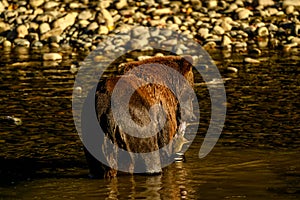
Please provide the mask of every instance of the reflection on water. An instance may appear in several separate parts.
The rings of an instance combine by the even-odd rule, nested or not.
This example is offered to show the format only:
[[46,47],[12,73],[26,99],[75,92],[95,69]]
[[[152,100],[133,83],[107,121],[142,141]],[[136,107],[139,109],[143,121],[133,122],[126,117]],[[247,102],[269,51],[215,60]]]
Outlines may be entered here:
[[[299,101],[300,81],[299,68],[300,60],[298,51],[283,55],[279,52],[265,52],[260,58],[261,64],[242,64],[243,55],[226,55],[217,51],[213,56],[224,78],[228,102],[228,109],[224,130],[217,145],[211,153],[203,159],[198,159],[198,152],[207,129],[210,118],[210,104],[209,95],[205,85],[199,84],[196,88],[199,99],[201,117],[198,135],[187,152],[185,163],[175,163],[165,169],[161,176],[123,176],[110,180],[94,180],[87,177],[88,171],[83,153],[82,146],[74,126],[71,110],[71,96],[75,77],[70,71],[70,65],[85,57],[64,52],[64,61],[60,63],[41,62],[41,53],[21,49],[18,53],[1,51],[0,76],[1,85],[0,100],[1,116],[14,116],[22,119],[23,123],[20,127],[6,121],[1,121],[0,130],[0,199],[59,199],[63,198],[74,199],[90,198],[105,199],[265,199],[300,199],[300,189],[299,122],[300,118]],[[228,73],[226,67],[237,67],[239,73]]]
[[299,180],[300,176],[299,169],[300,165],[297,159],[298,152],[291,152],[287,153],[278,151],[245,150],[231,148],[217,147],[209,156],[201,160],[198,159],[196,154],[192,154],[199,148],[192,148],[187,154],[187,163],[175,163],[165,169],[163,174],[158,176],[123,176],[109,180],[88,179],[82,175],[88,171],[82,171],[80,176],[70,175],[70,177],[60,177],[40,178],[31,180],[27,180],[13,186],[0,188],[0,198],[29,199],[59,199],[63,198],[72,199],[92,198],[103,199],[179,199],[183,198],[190,199],[291,199],[299,199]]

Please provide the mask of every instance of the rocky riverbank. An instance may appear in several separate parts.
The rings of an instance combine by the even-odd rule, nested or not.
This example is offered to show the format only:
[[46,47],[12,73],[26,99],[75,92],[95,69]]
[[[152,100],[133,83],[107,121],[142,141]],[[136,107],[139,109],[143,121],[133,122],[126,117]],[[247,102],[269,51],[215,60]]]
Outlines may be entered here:
[[0,46],[4,48],[13,48],[17,46],[23,46],[34,49],[39,49],[44,47],[59,48],[69,48],[88,51],[96,49],[97,45],[109,34],[128,29],[132,26],[137,25],[156,27],[161,27],[177,31],[197,40],[206,49],[221,48],[234,51],[253,51],[259,54],[261,48],[282,48],[287,51],[294,47],[300,46],[300,0],[294,0],[211,0],[187,0],[179,1],[157,0],[147,0],[143,1],[123,0],[114,1],[110,0],[96,1],[90,0],[0,0]]

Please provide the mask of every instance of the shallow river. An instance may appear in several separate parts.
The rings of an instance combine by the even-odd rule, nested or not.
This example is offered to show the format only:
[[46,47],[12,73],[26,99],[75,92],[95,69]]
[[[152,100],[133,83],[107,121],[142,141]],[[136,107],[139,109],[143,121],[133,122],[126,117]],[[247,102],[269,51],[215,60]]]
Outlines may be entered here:
[[[260,64],[243,64],[244,54],[229,54],[218,51],[211,53],[225,81],[227,97],[227,113],[225,125],[221,137],[211,153],[203,159],[198,159],[198,153],[207,129],[210,116],[210,101],[206,87],[200,84],[196,87],[201,113],[200,124],[197,136],[186,153],[186,162],[175,163],[167,167],[161,176],[123,176],[110,180],[90,179],[81,143],[73,122],[71,100],[75,75],[70,72],[70,65],[84,59],[84,54],[64,52],[64,60],[60,63],[41,61],[41,53],[20,48],[11,52],[0,50],[0,80],[1,84],[0,95],[1,102],[0,107],[1,117],[12,116],[22,119],[22,125],[18,126],[11,122],[1,121],[0,130],[0,199],[80,199],[84,198],[107,199],[219,199],[300,199],[300,141],[299,137],[300,127],[300,103],[299,99],[300,89],[300,52],[282,53],[278,51],[263,51]],[[239,71],[235,73],[227,72],[226,67],[236,67]]]

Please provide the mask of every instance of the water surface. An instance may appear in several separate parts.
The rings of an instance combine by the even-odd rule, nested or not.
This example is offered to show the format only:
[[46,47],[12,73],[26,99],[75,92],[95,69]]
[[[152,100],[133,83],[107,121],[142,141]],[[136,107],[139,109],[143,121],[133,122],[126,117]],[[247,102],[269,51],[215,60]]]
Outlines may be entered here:
[[[228,102],[225,126],[220,139],[211,153],[203,159],[198,159],[198,152],[206,132],[210,118],[210,104],[209,95],[205,85],[199,84],[196,89],[199,100],[201,118],[197,137],[186,154],[186,162],[173,164],[166,168],[161,176],[123,176],[110,180],[88,179],[88,171],[81,144],[74,125],[72,116],[71,99],[75,75],[70,72],[70,65],[84,60],[85,54],[63,51],[64,60],[60,63],[41,61],[41,52],[19,49],[13,52],[1,50],[0,67],[0,82],[1,116],[14,116],[22,119],[23,123],[20,127],[10,122],[1,122],[0,129],[0,199],[78,199],[87,198],[108,199],[235,199],[300,199],[300,148],[299,131],[300,111],[299,107],[300,75],[300,53],[295,51],[284,54],[279,51],[263,51],[260,64],[243,64],[244,55],[223,53],[219,51],[211,53],[225,81]],[[228,72],[226,67],[235,67],[239,70],[236,74]]]

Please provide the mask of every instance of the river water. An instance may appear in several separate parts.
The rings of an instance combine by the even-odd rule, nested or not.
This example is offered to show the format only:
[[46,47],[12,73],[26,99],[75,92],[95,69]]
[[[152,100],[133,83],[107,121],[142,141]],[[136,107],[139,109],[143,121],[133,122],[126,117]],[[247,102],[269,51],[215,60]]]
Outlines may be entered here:
[[[299,137],[300,105],[299,99],[300,89],[300,53],[296,50],[287,53],[265,50],[259,58],[261,64],[246,64],[242,62],[245,55],[218,51],[210,52],[225,81],[227,97],[227,112],[225,125],[221,137],[211,153],[203,159],[198,159],[198,153],[207,129],[210,118],[210,104],[209,95],[205,85],[197,84],[195,88],[199,99],[201,117],[197,136],[186,153],[186,162],[175,163],[167,167],[161,176],[122,176],[109,180],[90,179],[81,143],[73,122],[71,100],[75,75],[70,72],[70,65],[83,60],[86,55],[82,53],[63,51],[63,62],[41,62],[41,52],[19,48],[12,51],[0,50],[0,80],[1,84],[0,95],[1,102],[0,107],[1,117],[12,116],[22,119],[22,125],[18,126],[11,122],[1,121],[0,130],[0,199],[117,199],[282,199],[300,199],[300,141]],[[237,73],[229,73],[226,67],[234,67],[238,69]]]

